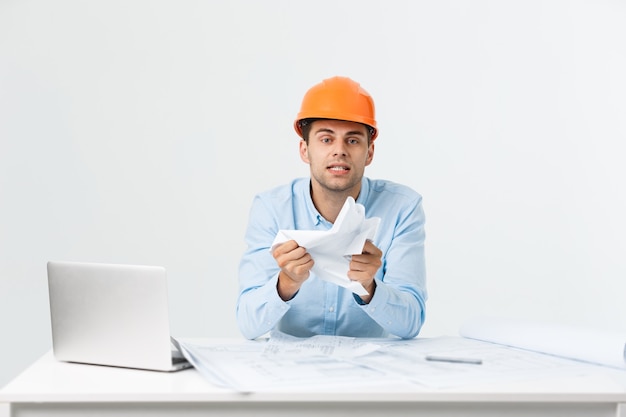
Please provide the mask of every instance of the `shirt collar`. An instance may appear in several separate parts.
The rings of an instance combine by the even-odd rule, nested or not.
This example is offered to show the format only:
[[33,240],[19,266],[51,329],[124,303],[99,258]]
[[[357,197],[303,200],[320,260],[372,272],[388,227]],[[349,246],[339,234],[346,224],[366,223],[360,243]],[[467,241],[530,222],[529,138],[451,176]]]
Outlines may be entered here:
[[359,195],[356,200],[356,202],[365,206],[365,202],[367,201],[369,195],[370,187],[369,179],[364,176],[362,179],[361,183],[361,187]]
[[[306,187],[303,187],[304,200],[306,201],[307,209],[316,220],[315,225],[318,226],[321,224],[325,224],[330,228],[332,225],[332,223],[328,222],[319,212],[314,205],[311,197],[310,188],[310,179],[306,183]],[[363,177],[361,183],[361,187],[359,195],[357,198],[356,203],[364,205],[367,200],[369,193],[370,187],[369,180],[365,177]]]

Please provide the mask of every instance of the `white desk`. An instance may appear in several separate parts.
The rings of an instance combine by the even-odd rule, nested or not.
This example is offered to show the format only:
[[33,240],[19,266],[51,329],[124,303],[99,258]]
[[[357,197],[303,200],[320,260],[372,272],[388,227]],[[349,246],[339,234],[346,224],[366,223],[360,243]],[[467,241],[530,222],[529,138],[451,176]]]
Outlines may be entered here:
[[0,391],[0,417],[19,416],[110,416],[114,415],[135,416],[265,416],[269,417],[294,416],[322,416],[327,417],[351,415],[366,416],[510,416],[599,416],[626,417],[626,373],[599,367],[597,375],[563,380],[530,381],[440,390],[411,385],[396,387],[384,386],[363,390],[335,392],[267,393],[242,394],[211,385],[192,368],[172,374],[57,362],[49,352]]

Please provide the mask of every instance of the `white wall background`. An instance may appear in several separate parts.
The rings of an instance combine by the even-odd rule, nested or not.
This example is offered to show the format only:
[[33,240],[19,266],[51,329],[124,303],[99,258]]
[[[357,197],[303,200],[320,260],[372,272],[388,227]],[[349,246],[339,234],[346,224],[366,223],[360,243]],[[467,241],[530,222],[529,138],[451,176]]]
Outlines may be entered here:
[[0,387],[51,347],[45,267],[48,259],[164,265],[168,270],[173,333],[180,336],[239,336],[234,317],[238,265],[249,204],[255,193],[309,173],[297,155],[297,138],[291,127],[304,91],[327,76],[346,75],[358,80],[376,99],[380,131],[374,163],[365,173],[406,183],[423,194],[427,220],[427,262],[430,297],[423,335],[455,334],[463,320],[478,313],[526,317],[626,330],[626,143],[626,3],[622,1],[443,1],[325,0],[313,2],[233,0],[215,1],[86,1],[1,0],[0,15]]

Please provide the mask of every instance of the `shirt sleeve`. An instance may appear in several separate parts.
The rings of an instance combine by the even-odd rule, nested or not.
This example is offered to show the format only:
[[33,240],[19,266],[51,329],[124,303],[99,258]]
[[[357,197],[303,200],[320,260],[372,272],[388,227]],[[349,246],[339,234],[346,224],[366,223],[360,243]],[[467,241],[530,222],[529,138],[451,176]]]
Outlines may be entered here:
[[244,337],[251,339],[261,336],[274,328],[289,309],[289,304],[279,297],[277,289],[277,281],[280,270],[270,252],[268,242],[272,242],[278,230],[276,218],[272,213],[272,208],[257,196],[252,203],[245,239],[247,246],[239,266],[239,293],[236,310],[236,317],[239,328]]
[[404,338],[411,338],[417,336],[425,320],[425,302],[427,298],[426,285],[426,273],[424,247],[425,233],[424,228],[425,218],[422,206],[421,195],[409,205],[399,212],[388,248],[381,248],[384,252],[383,264],[376,277],[376,290],[369,304],[361,306],[363,310],[382,327],[392,334]]

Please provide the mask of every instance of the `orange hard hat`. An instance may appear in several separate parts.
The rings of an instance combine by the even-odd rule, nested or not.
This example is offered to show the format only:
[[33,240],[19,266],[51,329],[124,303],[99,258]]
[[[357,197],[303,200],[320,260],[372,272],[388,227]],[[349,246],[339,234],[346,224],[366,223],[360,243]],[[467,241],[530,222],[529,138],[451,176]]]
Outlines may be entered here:
[[369,126],[372,132],[371,139],[374,140],[378,134],[375,118],[375,108],[373,99],[358,83],[346,77],[336,76],[325,80],[309,89],[303,99],[300,111],[294,123],[294,127],[298,135],[302,137],[301,121],[308,118],[332,119],[356,122]]

